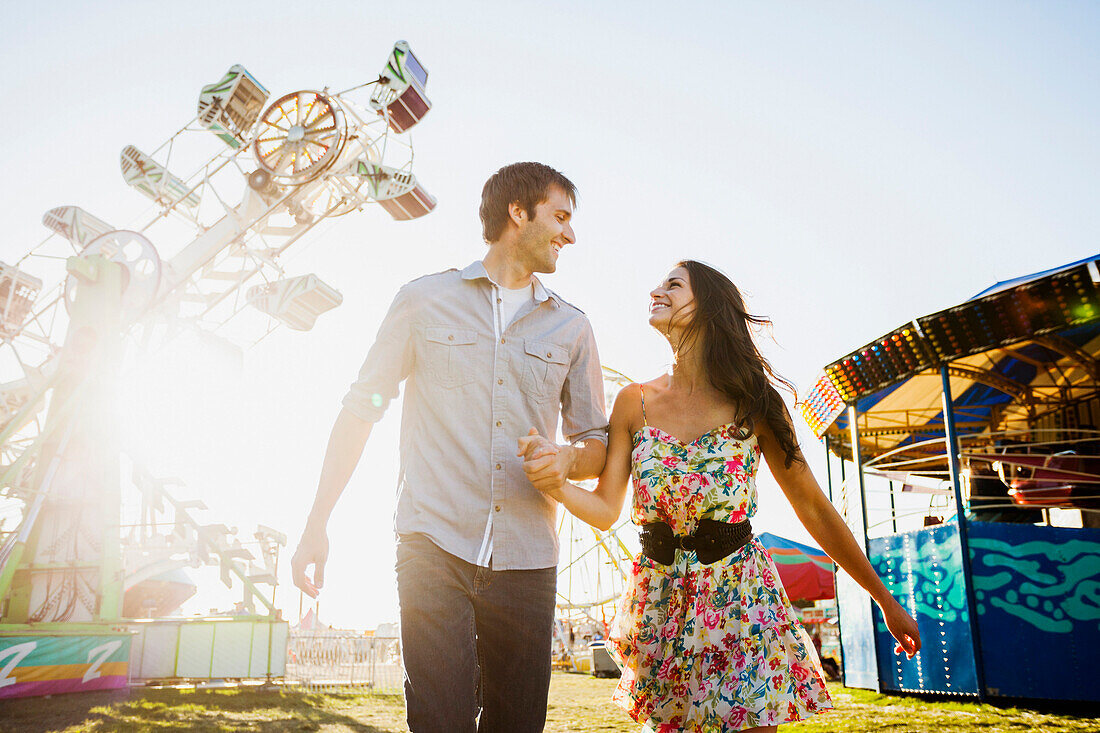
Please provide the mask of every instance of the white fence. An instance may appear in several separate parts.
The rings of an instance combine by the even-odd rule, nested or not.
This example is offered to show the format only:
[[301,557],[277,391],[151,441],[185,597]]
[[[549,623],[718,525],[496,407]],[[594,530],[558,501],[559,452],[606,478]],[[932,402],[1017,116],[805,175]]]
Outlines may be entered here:
[[358,692],[366,691],[397,694],[402,691],[404,678],[399,638],[370,636],[347,631],[324,630],[320,631],[292,631],[288,643],[285,681],[307,692],[330,692],[345,689]]
[[266,679],[283,676],[287,650],[288,622],[254,617],[197,617],[178,619],[151,619],[126,622],[127,629],[134,634],[130,647],[129,672],[132,681],[149,684],[169,680]]

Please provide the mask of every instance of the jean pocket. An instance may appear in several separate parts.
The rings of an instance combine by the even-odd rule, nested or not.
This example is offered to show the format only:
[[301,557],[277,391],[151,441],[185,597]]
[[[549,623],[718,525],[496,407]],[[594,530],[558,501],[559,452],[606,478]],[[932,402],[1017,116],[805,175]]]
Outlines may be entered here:
[[524,345],[526,355],[521,386],[523,392],[535,401],[540,403],[560,397],[569,368],[569,353],[567,349],[553,343],[527,339]]
[[453,389],[467,384],[474,380],[476,354],[477,332],[473,329],[450,326],[430,326],[425,328],[424,342],[422,350],[427,369],[434,382],[445,389]]

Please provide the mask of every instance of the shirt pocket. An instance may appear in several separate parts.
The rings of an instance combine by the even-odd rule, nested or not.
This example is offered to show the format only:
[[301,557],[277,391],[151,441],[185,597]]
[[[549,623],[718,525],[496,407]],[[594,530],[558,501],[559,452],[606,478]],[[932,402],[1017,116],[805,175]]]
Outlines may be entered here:
[[527,339],[524,344],[525,356],[521,386],[523,392],[539,404],[560,397],[569,366],[569,351],[563,347],[552,343]]
[[445,389],[454,389],[474,381],[475,369],[477,333],[474,329],[445,326],[429,326],[425,328],[424,345],[424,355],[427,371],[434,382]]

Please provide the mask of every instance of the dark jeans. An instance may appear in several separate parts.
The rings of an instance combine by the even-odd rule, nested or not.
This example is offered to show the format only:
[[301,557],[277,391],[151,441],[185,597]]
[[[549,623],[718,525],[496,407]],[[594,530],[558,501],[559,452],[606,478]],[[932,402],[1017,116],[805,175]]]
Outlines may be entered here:
[[556,569],[496,571],[471,564],[443,551],[422,534],[401,535],[396,552],[408,726],[413,733],[534,733],[544,730],[550,676],[552,631],[556,589]]

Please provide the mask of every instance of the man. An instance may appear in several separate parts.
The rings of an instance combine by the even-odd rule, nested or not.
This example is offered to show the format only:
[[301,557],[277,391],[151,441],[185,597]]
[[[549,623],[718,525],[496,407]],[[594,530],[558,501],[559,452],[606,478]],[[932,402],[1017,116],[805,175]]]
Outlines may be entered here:
[[[549,677],[557,561],[556,504],[531,485],[596,477],[602,470],[607,445],[602,377],[591,327],[583,313],[543,286],[533,273],[554,273],[561,249],[575,241],[571,223],[576,187],[562,174],[539,163],[517,163],[499,170],[484,185],[480,215],[489,253],[460,271],[451,270],[411,281],[399,290],[331,433],[314,504],[292,563],[295,584],[314,598],[321,586],[328,547],[325,524],[354,469],[373,426],[406,379],[401,432],[401,474],[395,523],[398,536],[397,569],[408,722],[412,732],[462,733],[475,730],[523,733],[544,728]],[[559,416],[569,445],[554,446],[538,436],[556,436]],[[314,579],[306,577],[307,566],[314,565]]]

